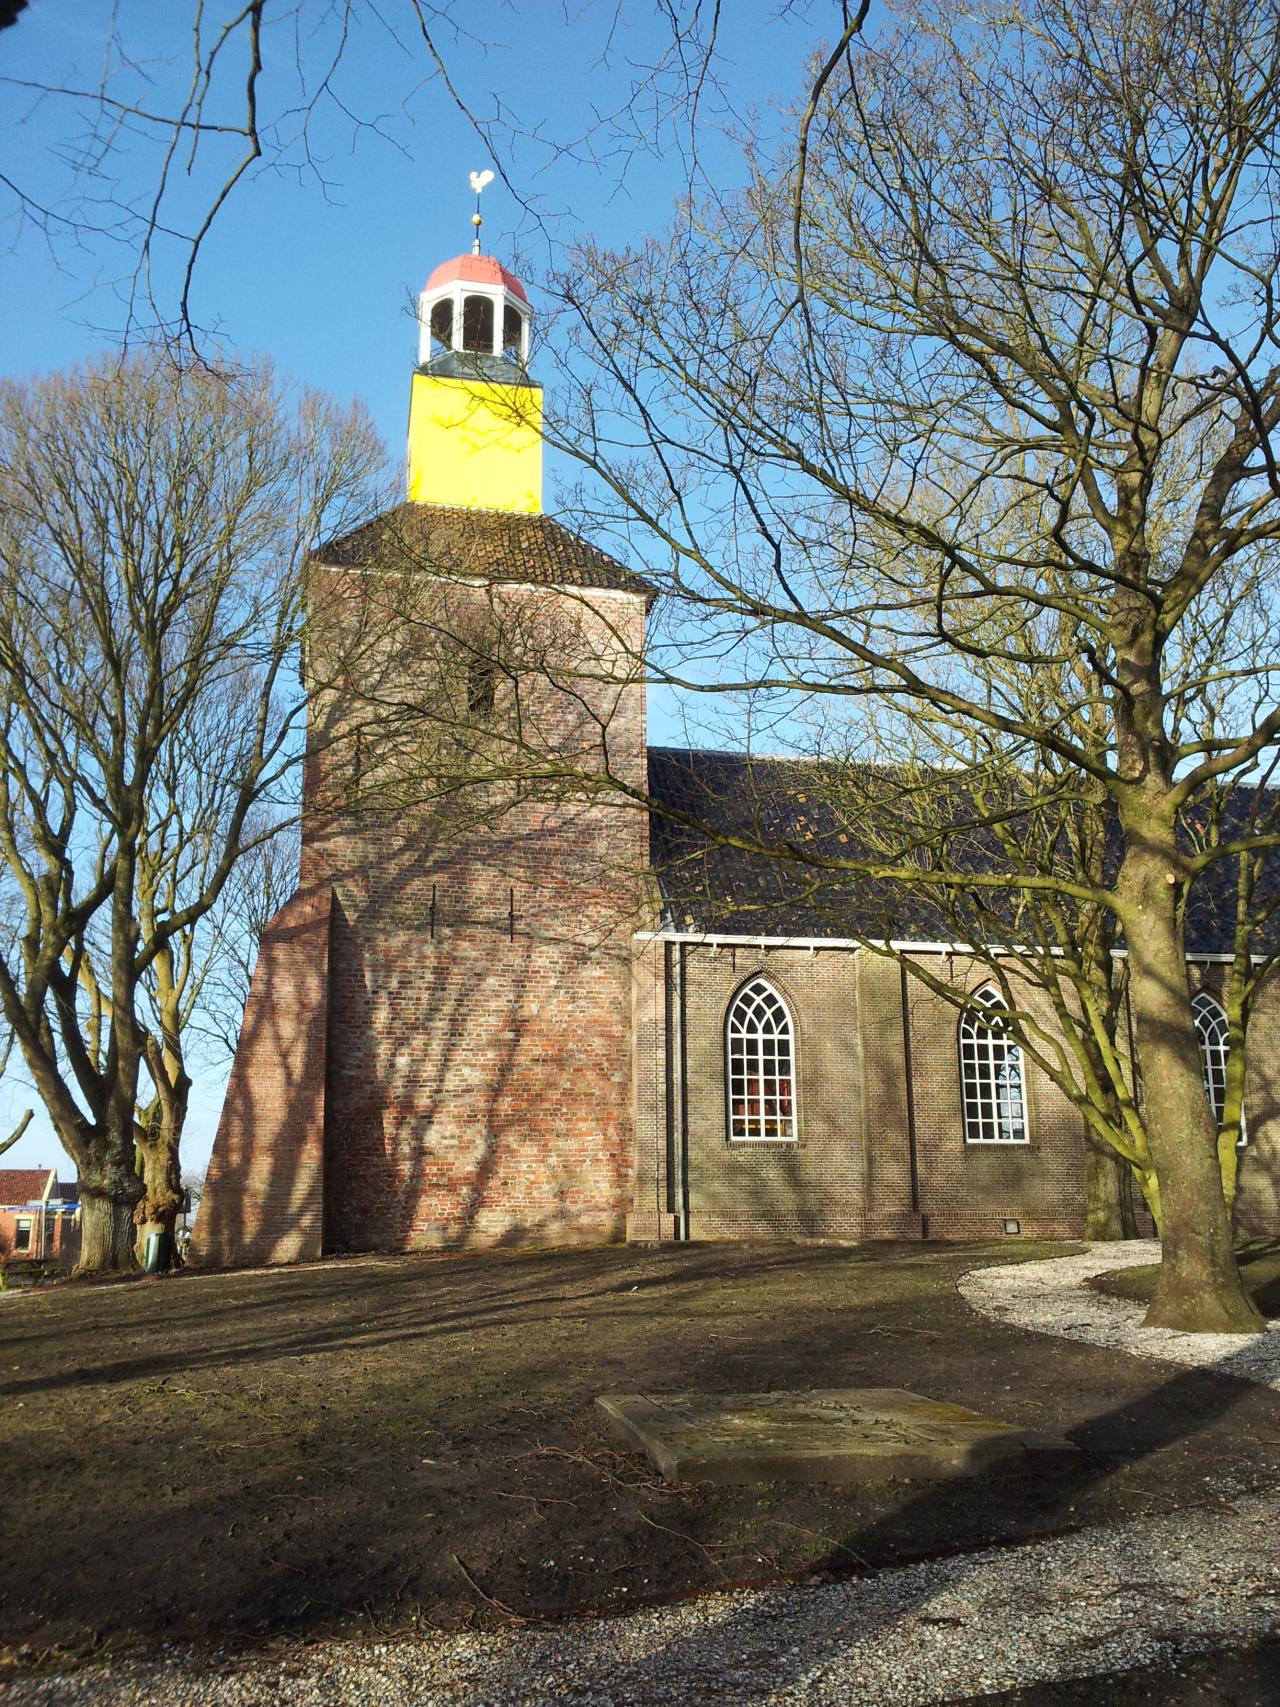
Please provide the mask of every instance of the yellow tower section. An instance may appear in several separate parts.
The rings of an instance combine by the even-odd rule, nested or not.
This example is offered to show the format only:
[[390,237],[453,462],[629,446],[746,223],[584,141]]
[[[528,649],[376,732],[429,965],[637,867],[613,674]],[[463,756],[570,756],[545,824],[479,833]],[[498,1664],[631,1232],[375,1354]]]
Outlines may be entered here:
[[478,252],[478,238],[473,252],[445,262],[433,271],[419,299],[419,365],[412,379],[408,443],[408,498],[417,503],[532,514],[542,511],[543,416],[541,387],[527,374],[532,314],[522,282],[494,258]]
[[455,375],[419,370],[412,378],[408,448],[408,498],[413,502],[525,513],[542,512],[542,391],[540,385],[494,381],[464,373]]

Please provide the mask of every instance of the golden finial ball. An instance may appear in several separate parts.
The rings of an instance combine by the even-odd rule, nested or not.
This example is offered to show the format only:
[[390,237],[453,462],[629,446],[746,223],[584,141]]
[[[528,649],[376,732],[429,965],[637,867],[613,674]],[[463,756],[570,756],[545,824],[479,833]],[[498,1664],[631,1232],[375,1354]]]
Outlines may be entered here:
[[479,227],[482,223],[482,217],[478,211],[471,216],[471,221],[474,226]]

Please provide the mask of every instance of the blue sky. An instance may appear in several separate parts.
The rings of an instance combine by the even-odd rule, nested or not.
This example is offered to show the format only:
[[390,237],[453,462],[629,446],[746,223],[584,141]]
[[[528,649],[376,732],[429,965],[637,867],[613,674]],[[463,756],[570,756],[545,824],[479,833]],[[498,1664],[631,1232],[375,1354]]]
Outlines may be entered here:
[[[353,0],[354,28],[304,144],[289,113],[317,89],[336,49],[336,8],[316,0],[279,0],[265,38],[261,104],[276,151],[241,180],[213,225],[196,270],[191,308],[198,324],[241,353],[268,353],[283,370],[340,396],[364,399],[396,465],[401,461],[416,337],[410,306],[432,266],[470,246],[468,171],[493,164],[508,176],[485,192],[484,247],[525,274],[537,309],[536,279],[580,233],[620,246],[664,224],[693,162],[687,110],[670,104],[678,80],[669,27],[650,0],[475,0],[432,29],[451,86],[486,132],[482,137],[432,65],[408,0]],[[141,229],[123,210],[145,204],[158,178],[160,130],[116,113],[110,152],[95,165],[94,103],[33,87],[96,90],[104,61],[114,67],[111,94],[130,106],[172,112],[191,60],[189,6],[178,0],[34,0],[16,27],[0,34],[0,171],[30,200],[56,215],[46,230],[0,185],[0,373],[19,376],[66,366],[114,344],[127,323]],[[808,51],[835,28],[835,6],[739,0],[722,8],[716,55],[720,87],[706,86],[699,116],[696,166],[723,185],[740,171],[732,132],[746,122],[769,129],[801,90]],[[191,231],[244,145],[226,135],[175,161],[165,221]],[[211,1143],[225,1075],[204,1071],[197,1086],[187,1142],[187,1165],[202,1167]],[[248,57],[237,42],[210,94],[209,118],[236,122]],[[158,240],[152,270],[155,301],[172,312],[185,251],[179,241]],[[67,1165],[42,1117],[0,1165]],[[32,1098],[19,1084],[0,1085],[0,1130]],[[206,8],[216,21],[236,9],[217,0]],[[120,51],[108,46],[114,10]],[[667,72],[653,78],[644,69],[665,60]]]
[[[269,352],[284,370],[339,394],[364,397],[395,456],[401,453],[415,340],[408,304],[435,263],[470,246],[468,170],[495,163],[509,175],[515,193],[497,182],[485,193],[485,247],[535,277],[579,231],[619,245],[663,224],[686,182],[687,127],[656,118],[672,79],[647,90],[641,69],[670,47],[669,31],[652,4],[586,0],[480,0],[463,11],[470,34],[441,24],[435,38],[456,91],[482,123],[496,118],[491,145],[481,138],[429,66],[409,26],[407,0],[386,0],[380,11],[400,37],[377,25],[372,0],[358,0],[359,24],[333,82],[343,109],[322,101],[311,141],[316,170],[306,168],[296,143],[242,180],[212,229],[195,278],[194,317],[243,352]],[[17,220],[9,197],[0,272],[0,372],[23,373],[65,365],[99,349],[123,324],[137,240],[45,238],[30,221]],[[776,18],[774,5],[739,0],[722,26],[717,59],[735,114],[768,109],[799,90],[807,51],[830,11],[824,4]],[[87,134],[90,106],[11,85],[0,87],[4,175],[45,206],[72,211],[67,155]],[[111,6],[104,0],[35,0],[18,25],[0,38],[0,74],[13,79],[95,88]],[[118,31],[130,55],[148,57],[115,85],[123,97],[170,109],[191,55],[186,6],[179,0],[121,0]],[[170,215],[190,228],[242,145],[228,138],[222,146],[204,144],[188,192],[182,170]],[[269,114],[299,100],[293,32],[282,23],[266,35],[263,110]],[[725,102],[710,91],[701,110],[701,160],[721,181],[738,170]],[[111,164],[130,197],[152,186],[160,154],[142,135],[121,134]],[[212,116],[235,120],[247,57],[239,50],[229,61]],[[333,32],[320,29],[299,44],[305,72],[313,83],[333,47]],[[173,305],[179,245],[161,243],[157,271],[160,301]],[[606,121],[640,89],[632,137]],[[303,22],[331,10],[319,0],[304,0]],[[100,199],[82,208],[95,221],[112,217]]]

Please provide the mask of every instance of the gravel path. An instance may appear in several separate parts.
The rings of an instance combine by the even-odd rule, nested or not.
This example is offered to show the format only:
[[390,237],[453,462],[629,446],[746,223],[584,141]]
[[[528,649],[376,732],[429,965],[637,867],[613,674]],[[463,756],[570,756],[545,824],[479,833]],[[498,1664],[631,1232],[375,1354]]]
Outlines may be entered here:
[[958,1283],[961,1294],[975,1311],[1011,1326],[1077,1340],[1147,1358],[1188,1366],[1207,1367],[1280,1390],[1280,1321],[1272,1321],[1269,1333],[1247,1336],[1186,1333],[1142,1326],[1143,1305],[1093,1291],[1083,1284],[1086,1279],[1112,1270],[1158,1261],[1158,1247],[1148,1240],[1090,1244],[1080,1255],[973,1270]]
[[1043,1681],[1153,1665],[1176,1655],[1246,1643],[1280,1631],[1280,1497],[1255,1498],[882,1573],[854,1582],[710,1596],[628,1616],[478,1634],[442,1635],[377,1644],[332,1642],[249,1659],[176,1653],[159,1663],[127,1664],[13,1682],[2,1698],[13,1707],[244,1707],[268,1702],[303,1707],[366,1707],[369,1703],[402,1702],[432,1707],[537,1707],[553,1701],[575,1707],[681,1707],[691,1702],[747,1707],[922,1707]]

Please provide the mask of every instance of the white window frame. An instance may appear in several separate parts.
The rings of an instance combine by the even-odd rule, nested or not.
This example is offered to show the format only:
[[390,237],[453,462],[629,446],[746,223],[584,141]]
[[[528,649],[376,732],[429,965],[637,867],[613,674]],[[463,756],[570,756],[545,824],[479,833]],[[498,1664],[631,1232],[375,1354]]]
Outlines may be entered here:
[[773,983],[759,973],[745,981],[734,994],[725,1016],[724,1037],[727,1137],[733,1143],[798,1143],[796,1079],[796,1028],[789,1005]]
[[[30,1216],[18,1216],[15,1221],[15,1235],[14,1250],[15,1254],[31,1254],[34,1249],[34,1218]],[[25,1244],[19,1243],[21,1236],[25,1231],[26,1237]]]
[[[1200,990],[1192,999],[1192,1012],[1197,1034],[1205,1093],[1217,1124],[1221,1126],[1225,1102],[1226,1071],[1229,1053],[1229,1026],[1224,1006],[1210,991]],[[1237,1147],[1242,1147],[1248,1142],[1243,1107]]]
[[957,1025],[965,1145],[1024,1145],[1030,1142],[1024,1058],[1021,1048],[1009,1030],[1006,1021],[984,1019],[983,1014],[1001,1015],[1008,1011],[997,987],[987,984],[970,996]]

